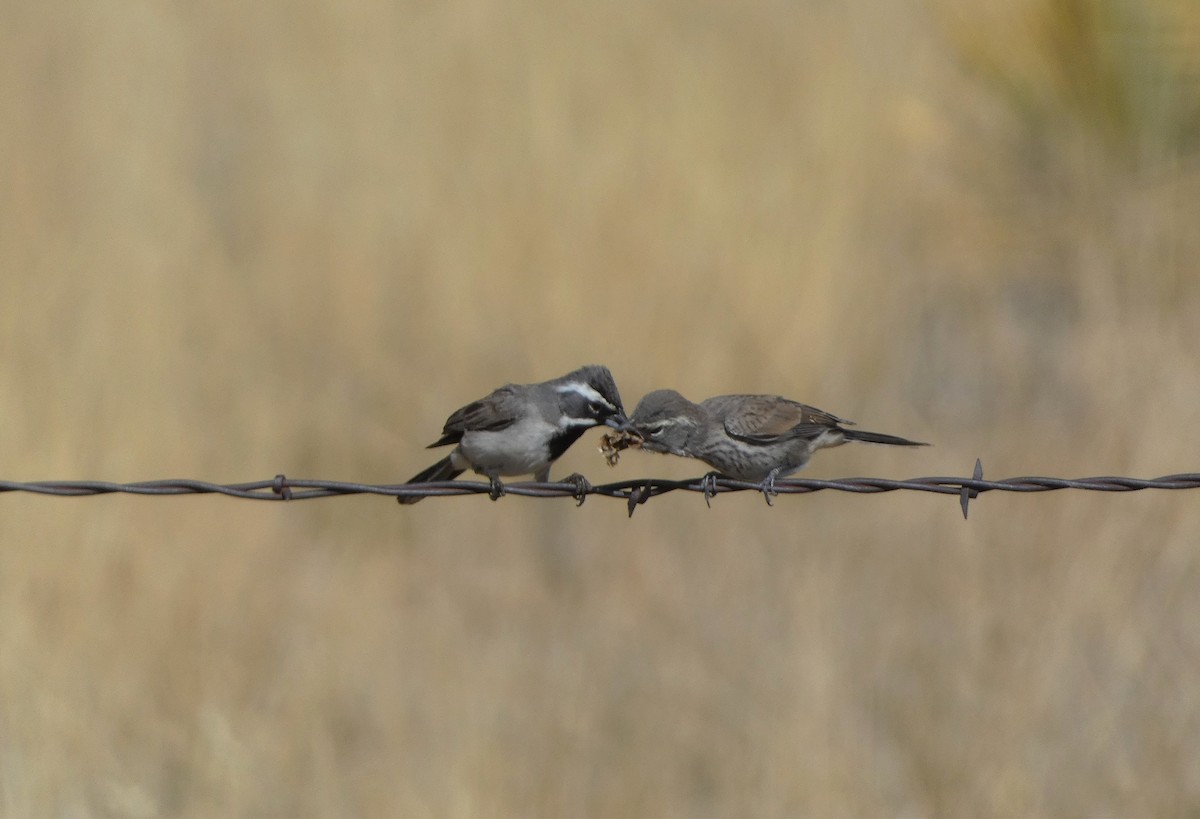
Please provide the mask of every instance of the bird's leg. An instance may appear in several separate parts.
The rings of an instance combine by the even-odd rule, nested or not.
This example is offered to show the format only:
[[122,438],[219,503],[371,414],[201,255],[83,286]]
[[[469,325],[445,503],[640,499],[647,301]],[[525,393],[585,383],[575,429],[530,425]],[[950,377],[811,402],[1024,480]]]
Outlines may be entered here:
[[484,473],[489,480],[490,484],[489,496],[492,501],[496,501],[507,492],[499,478],[499,471],[496,469],[491,469]]
[[547,466],[542,469],[534,473],[534,481],[544,483],[549,482],[549,477],[550,467]]
[[574,497],[578,506],[582,506],[588,494],[592,492],[593,488],[592,484],[581,473],[573,473],[560,481],[563,483],[569,483],[573,485],[574,489]]
[[711,500],[717,493],[717,486],[716,481],[720,474],[714,470],[701,477],[701,488],[707,508],[711,508]]
[[775,487],[775,480],[780,470],[777,468],[771,470],[760,485],[759,489],[762,492],[768,506],[773,506],[772,496],[777,496],[778,492]]

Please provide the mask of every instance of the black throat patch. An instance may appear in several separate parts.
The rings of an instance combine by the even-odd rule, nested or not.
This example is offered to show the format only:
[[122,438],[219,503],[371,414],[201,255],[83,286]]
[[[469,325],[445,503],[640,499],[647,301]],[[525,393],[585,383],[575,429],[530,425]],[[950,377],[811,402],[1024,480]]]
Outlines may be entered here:
[[587,429],[583,427],[571,427],[555,434],[550,440],[548,444],[548,449],[551,461],[557,460],[562,455],[576,442]]

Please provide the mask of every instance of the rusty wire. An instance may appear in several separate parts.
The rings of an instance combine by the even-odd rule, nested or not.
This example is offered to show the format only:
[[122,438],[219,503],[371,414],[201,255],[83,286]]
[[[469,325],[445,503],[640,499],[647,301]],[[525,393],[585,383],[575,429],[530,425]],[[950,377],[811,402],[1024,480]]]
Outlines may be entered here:
[[[339,481],[289,478],[281,474],[272,479],[226,485],[191,479],[172,479],[125,483],[86,480],[68,481],[0,482],[0,492],[22,492],[71,497],[121,493],[152,496],[202,494],[215,494],[253,500],[286,501],[364,494],[398,497],[426,497],[489,494],[492,488],[488,482],[458,481],[417,484],[395,484],[377,485]],[[775,481],[775,490],[778,495],[803,494],[826,490],[867,494],[905,490],[957,495],[965,518],[970,498],[991,491],[1030,493],[1069,489],[1109,492],[1124,492],[1148,489],[1200,489],[1200,473],[1177,474],[1152,479],[1112,476],[1071,479],[1029,476],[995,480],[983,480],[981,463],[977,461],[972,477],[926,477],[901,480],[874,478],[847,478],[831,480],[793,478]],[[707,476],[688,480],[634,479],[596,485],[573,481],[504,483],[505,494],[529,497],[569,497],[581,504],[590,494],[626,500],[629,514],[653,497],[675,491],[703,492],[706,500],[717,494],[742,491],[762,491],[759,484],[717,476]]]

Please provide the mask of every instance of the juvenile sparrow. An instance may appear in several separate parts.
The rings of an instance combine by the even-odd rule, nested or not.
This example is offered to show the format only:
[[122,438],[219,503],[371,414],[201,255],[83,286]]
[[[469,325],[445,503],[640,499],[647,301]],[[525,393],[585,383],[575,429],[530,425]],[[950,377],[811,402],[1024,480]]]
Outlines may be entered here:
[[630,420],[643,441],[640,447],[650,451],[700,459],[723,475],[739,480],[758,483],[768,503],[776,492],[774,484],[777,477],[789,475],[804,467],[817,450],[855,441],[904,446],[928,446],[923,443],[885,434],[844,428],[852,422],[816,408],[775,395],[727,395],[714,397],[697,404],[673,390],[659,390],[642,397]]

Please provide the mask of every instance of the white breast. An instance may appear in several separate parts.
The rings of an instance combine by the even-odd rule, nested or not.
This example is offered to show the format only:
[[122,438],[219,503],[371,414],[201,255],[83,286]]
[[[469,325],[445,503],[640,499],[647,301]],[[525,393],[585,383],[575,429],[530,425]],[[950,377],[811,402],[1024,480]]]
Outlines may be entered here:
[[555,426],[540,417],[526,417],[506,429],[498,431],[473,431],[465,433],[456,451],[466,462],[455,466],[469,467],[479,472],[495,469],[500,475],[507,476],[533,474],[549,464],[547,443],[556,430]]

